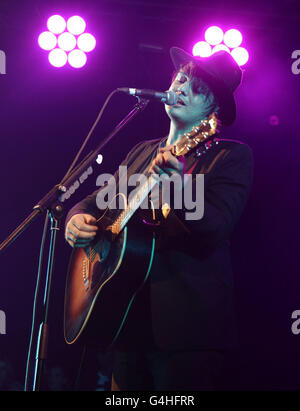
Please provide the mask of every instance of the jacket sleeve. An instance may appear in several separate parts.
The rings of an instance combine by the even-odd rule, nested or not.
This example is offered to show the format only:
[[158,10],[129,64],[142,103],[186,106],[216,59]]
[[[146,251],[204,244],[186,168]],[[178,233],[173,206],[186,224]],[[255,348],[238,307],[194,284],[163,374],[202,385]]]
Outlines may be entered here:
[[222,241],[228,238],[241,214],[246,204],[249,194],[252,182],[252,156],[251,151],[247,145],[238,143],[222,158],[217,162],[211,176],[204,176],[204,210],[203,217],[198,220],[186,220],[186,213],[187,211],[184,207],[180,210],[171,210],[168,216],[163,223],[163,229],[167,231],[171,237],[177,238],[182,235],[192,236],[196,236],[198,245],[210,249],[214,248]]

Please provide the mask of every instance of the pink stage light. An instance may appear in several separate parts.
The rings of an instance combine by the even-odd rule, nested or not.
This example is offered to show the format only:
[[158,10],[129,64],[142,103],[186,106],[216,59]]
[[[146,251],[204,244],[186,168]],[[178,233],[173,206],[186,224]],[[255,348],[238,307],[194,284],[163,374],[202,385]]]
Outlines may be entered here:
[[66,26],[66,22],[64,18],[62,16],[58,15],[53,15],[47,20],[47,24],[48,30],[55,34],[59,34],[63,32],[65,30]]
[[205,57],[209,57],[211,54],[211,45],[204,41],[200,41],[196,43],[193,48],[192,53],[195,56]]
[[208,28],[205,33],[205,40],[210,44],[214,46],[222,42],[223,38],[223,31],[220,27],[216,26],[212,26]]
[[48,57],[50,63],[55,67],[60,68],[58,67],[63,67],[67,62],[67,56],[66,52],[58,48],[51,50]]
[[66,20],[61,15],[52,15],[47,21],[48,30],[40,34],[38,38],[38,43],[42,49],[50,51],[48,58],[51,64],[56,67],[63,67],[68,62],[73,68],[81,68],[87,63],[87,57],[85,53],[94,50],[96,43],[95,37],[91,34],[85,32],[86,26],[86,22],[82,17],[75,15]]
[[58,38],[58,45],[61,49],[65,51],[69,51],[73,50],[76,46],[76,39],[74,35],[68,32],[63,32],[65,33],[60,34]]
[[78,37],[77,42],[78,48],[85,52],[89,52],[93,50],[95,48],[96,44],[96,40],[94,36],[89,33],[83,33]]
[[231,51],[231,54],[232,56],[239,65],[240,66],[244,66],[242,65],[246,64],[249,59],[249,54],[247,50],[245,48],[241,47],[237,47]]
[[46,31],[42,33],[41,33],[38,38],[38,43],[42,49],[49,51],[56,47],[57,43],[57,39],[55,35],[52,32]]
[[71,66],[75,68],[79,68],[83,67],[86,63],[87,59],[86,55],[82,50],[76,49],[70,52],[68,56],[68,61]]
[[241,45],[242,41],[242,35],[240,31],[235,29],[229,29],[224,35],[224,42],[227,46],[231,48],[235,48]]
[[243,40],[242,35],[240,31],[236,29],[230,29],[225,32],[225,35],[221,28],[217,26],[211,26],[205,31],[204,36],[206,41],[200,41],[193,45],[192,53],[194,56],[207,57],[219,51],[223,50],[231,54],[232,56],[240,66],[246,64],[249,59],[249,53],[245,48],[240,46]]
[[67,28],[69,32],[75,35],[79,35],[83,33],[85,31],[86,27],[86,23],[82,17],[78,16],[73,16],[69,18],[67,22]]

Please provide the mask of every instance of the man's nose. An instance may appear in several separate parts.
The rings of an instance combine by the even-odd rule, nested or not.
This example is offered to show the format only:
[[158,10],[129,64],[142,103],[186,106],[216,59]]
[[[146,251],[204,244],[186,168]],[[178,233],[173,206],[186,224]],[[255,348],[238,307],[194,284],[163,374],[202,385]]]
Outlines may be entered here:
[[182,89],[178,89],[175,91],[178,96],[182,95],[185,96],[186,96],[186,92]]
[[187,86],[185,82],[184,84],[183,84],[177,88],[176,92],[178,95],[182,94],[184,96],[188,95],[187,94]]

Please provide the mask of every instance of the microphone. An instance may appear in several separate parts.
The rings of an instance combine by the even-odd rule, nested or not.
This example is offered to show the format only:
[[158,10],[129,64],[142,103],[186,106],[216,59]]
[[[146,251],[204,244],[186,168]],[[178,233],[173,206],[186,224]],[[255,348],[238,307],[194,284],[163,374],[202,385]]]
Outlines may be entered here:
[[146,97],[150,99],[157,99],[164,103],[165,104],[170,105],[174,105],[176,104],[178,100],[178,96],[174,91],[170,90],[169,90],[165,92],[160,92],[148,89],[125,88],[118,88],[117,90],[125,93],[130,95],[137,96]]

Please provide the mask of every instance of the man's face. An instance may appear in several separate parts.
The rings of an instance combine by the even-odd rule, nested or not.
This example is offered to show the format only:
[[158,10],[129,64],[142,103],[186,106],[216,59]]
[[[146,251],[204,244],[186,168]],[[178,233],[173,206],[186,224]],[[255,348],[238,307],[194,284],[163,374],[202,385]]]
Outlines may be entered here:
[[208,97],[201,89],[198,91],[193,90],[191,78],[187,74],[179,70],[169,89],[176,92],[180,92],[177,104],[172,106],[165,105],[166,114],[179,125],[184,127],[187,126],[195,126],[200,124],[201,120],[207,116],[211,111],[212,105],[214,101],[214,97],[212,93],[208,93]]

